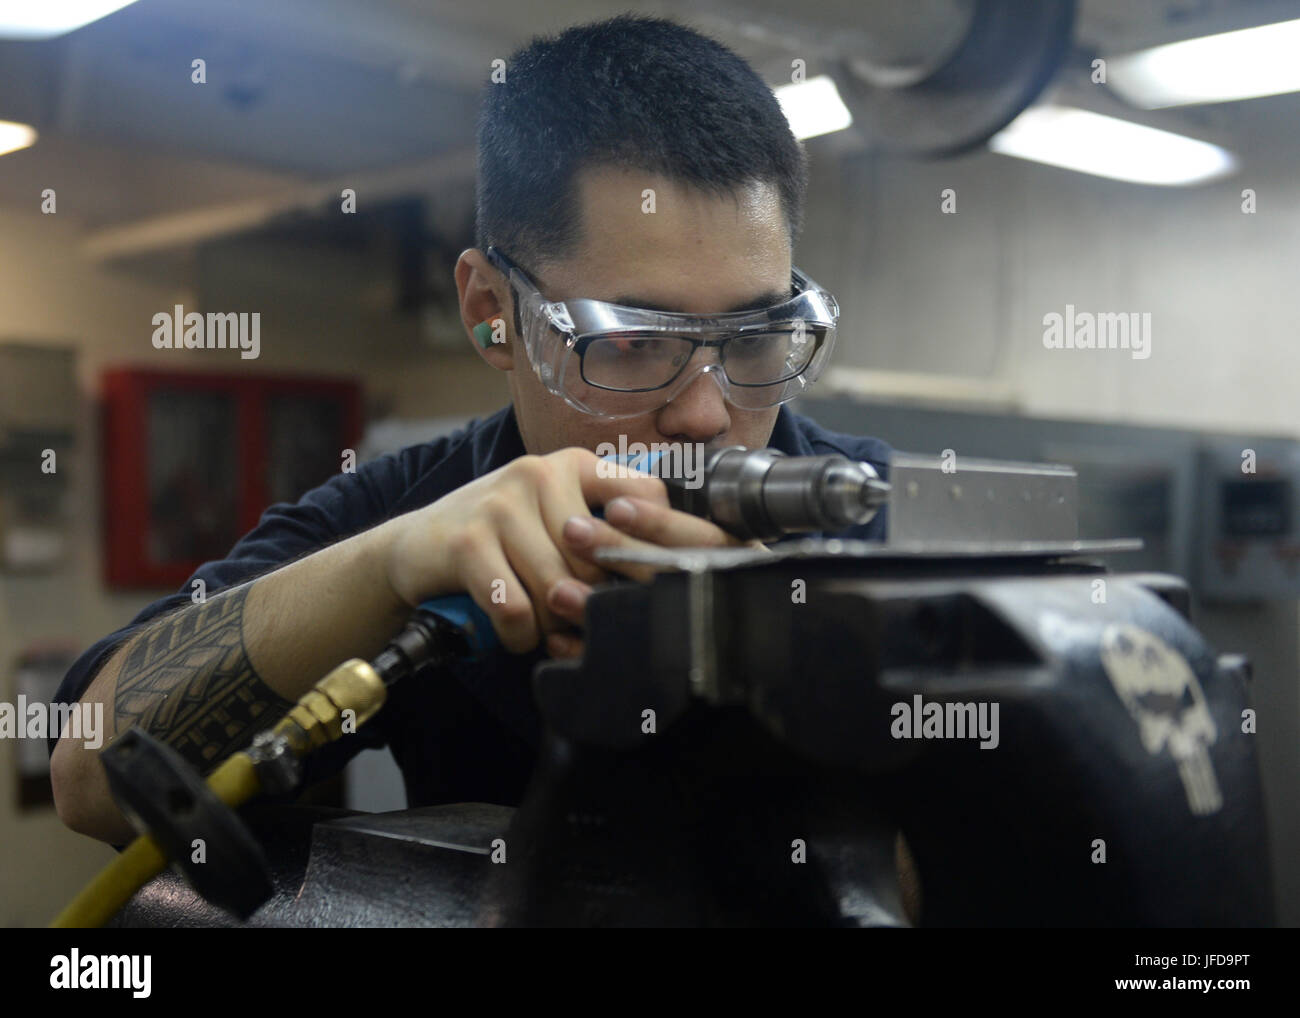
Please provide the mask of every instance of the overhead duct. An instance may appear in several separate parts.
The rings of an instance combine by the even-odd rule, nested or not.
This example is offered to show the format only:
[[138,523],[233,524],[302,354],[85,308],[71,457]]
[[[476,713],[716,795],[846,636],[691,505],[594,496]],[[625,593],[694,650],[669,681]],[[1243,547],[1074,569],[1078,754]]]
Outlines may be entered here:
[[750,0],[743,11],[728,4],[711,6],[717,15],[726,10],[747,40],[807,61],[809,76],[829,72],[866,143],[875,150],[921,157],[952,156],[980,146],[1033,102],[1052,79],[1070,49],[1076,11],[1076,0],[908,0],[833,0],[800,9],[797,17],[790,16],[788,4],[770,0]]

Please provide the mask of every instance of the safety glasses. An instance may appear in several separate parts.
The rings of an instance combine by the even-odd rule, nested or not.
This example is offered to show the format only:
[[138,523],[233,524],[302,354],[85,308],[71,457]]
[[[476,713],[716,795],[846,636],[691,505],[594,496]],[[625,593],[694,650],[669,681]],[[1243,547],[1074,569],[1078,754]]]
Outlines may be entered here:
[[515,296],[515,327],[533,368],[547,389],[580,411],[610,420],[641,415],[664,407],[702,373],[713,373],[727,400],[741,409],[765,409],[792,399],[817,380],[832,352],[839,309],[834,297],[796,268],[792,271],[792,297],[772,307],[706,317],[625,306],[586,298],[552,302],[543,297],[532,278],[496,247],[488,247],[487,258],[507,279]]

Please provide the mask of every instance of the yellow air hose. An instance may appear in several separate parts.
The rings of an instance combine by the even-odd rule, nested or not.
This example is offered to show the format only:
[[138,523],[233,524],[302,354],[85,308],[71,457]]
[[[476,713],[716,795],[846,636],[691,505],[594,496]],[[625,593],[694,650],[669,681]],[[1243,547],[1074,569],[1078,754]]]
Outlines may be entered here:
[[[381,677],[368,662],[351,658],[322,678],[271,730],[274,736],[284,739],[290,751],[298,760],[372,718],[384,704],[388,692]],[[144,834],[131,843],[111,864],[104,868],[52,922],[51,928],[99,927],[109,920],[142,886],[165,869],[169,862],[153,837]],[[207,785],[222,802],[233,808],[247,802],[262,790],[255,760],[245,750],[230,755],[207,779]],[[352,724],[345,727],[345,711],[353,711]]]

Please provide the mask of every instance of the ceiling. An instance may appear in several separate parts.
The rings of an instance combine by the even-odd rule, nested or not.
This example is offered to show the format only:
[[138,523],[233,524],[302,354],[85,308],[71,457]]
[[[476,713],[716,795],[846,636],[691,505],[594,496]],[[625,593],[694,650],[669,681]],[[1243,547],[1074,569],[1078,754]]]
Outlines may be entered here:
[[[627,4],[597,0],[480,0],[222,0],[145,0],[57,40],[0,43],[0,118],[33,123],[43,136],[34,148],[0,159],[0,204],[32,203],[32,187],[71,185],[79,196],[77,214],[96,229],[200,207],[292,194],[310,182],[333,185],[398,167],[421,168],[443,153],[445,176],[462,181],[472,170],[473,127],[479,90],[492,60],[507,55],[533,35],[621,12]],[[1300,16],[1300,0],[1081,0],[1077,36],[1080,49],[1106,54],[1208,31]],[[787,0],[664,0],[635,5],[640,12],[667,14],[692,22],[735,48],[773,81],[789,67],[790,47],[780,33],[762,31],[763,18],[791,10]],[[1300,102],[1288,96],[1172,114],[1236,137],[1239,149],[1278,139],[1280,117],[1294,122]],[[837,25],[852,26],[856,0],[807,0],[798,8],[801,24],[833,33]],[[199,57],[207,64],[207,84],[190,83],[191,61]]]

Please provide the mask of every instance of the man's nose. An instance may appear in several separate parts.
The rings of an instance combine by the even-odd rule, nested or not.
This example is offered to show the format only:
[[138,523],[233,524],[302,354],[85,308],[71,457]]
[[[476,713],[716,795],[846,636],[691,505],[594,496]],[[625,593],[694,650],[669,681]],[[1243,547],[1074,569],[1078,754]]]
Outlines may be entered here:
[[679,435],[693,442],[708,442],[729,430],[730,419],[723,391],[724,381],[720,367],[715,361],[711,369],[698,375],[670,402],[660,412],[657,424],[661,434],[673,436]]

